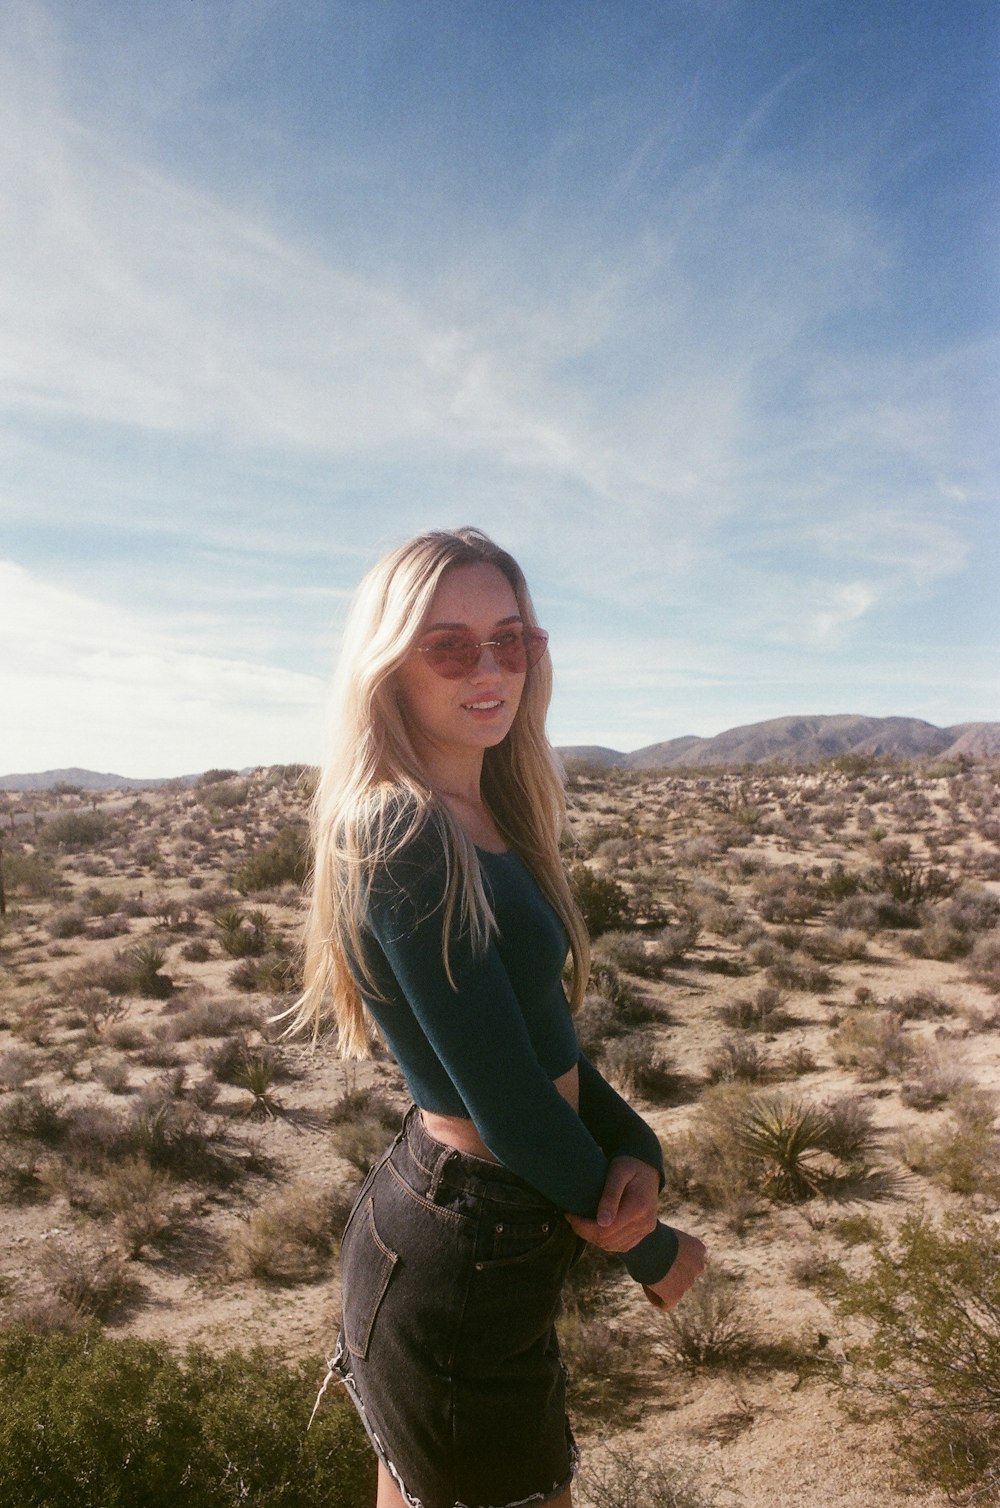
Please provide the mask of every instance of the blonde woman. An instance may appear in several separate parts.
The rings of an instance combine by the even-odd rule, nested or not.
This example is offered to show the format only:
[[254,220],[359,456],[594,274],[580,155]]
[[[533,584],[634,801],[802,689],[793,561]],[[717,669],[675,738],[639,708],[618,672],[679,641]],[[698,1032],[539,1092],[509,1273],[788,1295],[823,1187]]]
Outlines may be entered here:
[[659,1308],[675,1304],[704,1266],[701,1242],[656,1222],[663,1163],[657,1138],[580,1053],[562,980],[567,951],[572,953],[571,1005],[583,999],[590,945],[559,860],[565,797],[543,725],[551,691],[551,666],[522,573],[513,558],[475,529],[420,534],[387,557],[363,580],[349,616],[337,685],[337,745],[322,775],[313,810],[315,877],[307,933],[306,986],[295,1024],[316,1026],[331,1007],[344,1053],[366,1055],[372,1022],[398,1062],[414,1102],[400,1134],[364,1181],[347,1224],[342,1253],[343,1324],[330,1372],[348,1387],[379,1458],[377,1508],[512,1508],[532,1502],[570,1508],[575,1451],[565,1412],[565,1387],[554,1327],[562,1281],[587,1241],[623,1254],[627,1269]]

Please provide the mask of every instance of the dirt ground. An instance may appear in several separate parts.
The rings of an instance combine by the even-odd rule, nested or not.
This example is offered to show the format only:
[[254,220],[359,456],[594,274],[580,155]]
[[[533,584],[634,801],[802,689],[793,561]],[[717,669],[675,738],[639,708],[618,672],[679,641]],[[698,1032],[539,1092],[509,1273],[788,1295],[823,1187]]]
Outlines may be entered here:
[[[751,1040],[767,1063],[757,1086],[823,1106],[850,1097],[868,1112],[875,1137],[867,1181],[831,1180],[814,1197],[783,1201],[758,1190],[707,1197],[696,1174],[668,1182],[665,1219],[703,1236],[713,1268],[729,1276],[750,1346],[702,1365],[681,1362],[672,1328],[624,1278],[614,1280],[606,1320],[632,1372],[625,1396],[593,1376],[575,1428],[592,1467],[609,1447],[690,1474],[705,1502],[753,1508],[863,1508],[946,1503],[943,1493],[908,1481],[889,1426],[865,1413],[856,1362],[862,1322],[846,1318],[821,1278],[831,1264],[862,1273],[871,1253],[863,1222],[891,1230],[907,1212],[973,1209],[995,1221],[1000,1195],[995,1175],[966,1186],[927,1151],[975,1094],[992,1108],[1000,1080],[1000,982],[989,944],[998,934],[1000,808],[995,772],[970,766],[935,772],[873,761],[868,768],[619,776],[576,771],[569,786],[578,850],[570,859],[620,886],[629,907],[624,930],[652,955],[662,934],[688,925],[688,941],[647,975],[617,964],[617,978],[648,1008],[640,1030],[647,1058],[670,1065],[659,1088],[620,1081],[662,1138],[668,1165],[687,1159],[727,1042]],[[334,1193],[341,1203],[358,1175],[333,1126],[336,1103],[367,1087],[403,1106],[400,1077],[391,1063],[343,1064],[332,1045],[278,1044],[267,1016],[291,995],[301,894],[288,879],[244,895],[233,887],[242,865],[303,819],[308,791],[298,772],[274,770],[195,789],[164,789],[133,798],[45,794],[46,819],[32,822],[42,797],[6,795],[7,913],[0,942],[0,1170],[6,1178],[0,1234],[0,1322],[67,1323],[66,1255],[118,1259],[129,1281],[102,1314],[108,1332],[220,1346],[264,1343],[316,1362],[317,1381],[337,1327],[336,1242],[302,1236],[303,1265],[285,1269],[269,1250],[261,1212],[287,1221],[290,1195],[314,1211]],[[114,1128],[150,1101],[172,1104],[238,1172],[229,1181],[171,1175],[137,1194],[161,1210],[158,1230],[130,1251],[101,1154],[83,1155],[81,1137],[110,1148]],[[866,906],[886,852],[917,887],[906,925],[888,925]],[[256,1091],[219,1073],[218,1049],[232,1038],[282,1069]],[[114,956],[147,942],[162,954],[151,994],[114,982]],[[228,907],[267,936],[265,951],[242,958],[228,951],[216,916]],[[29,1095],[57,1108],[70,1142],[25,1129],[10,1109]],[[44,842],[47,823],[104,813],[107,825],[81,847]],[[748,1028],[737,1025],[739,1003],[777,988],[779,1005]],[[857,1033],[857,1021],[894,1024],[894,1056]],[[958,927],[955,896],[972,895],[977,922]],[[251,960],[272,969],[234,985],[234,971]],[[985,1156],[998,1168],[995,1118]],[[247,1255],[249,1234],[265,1249],[258,1263]]]

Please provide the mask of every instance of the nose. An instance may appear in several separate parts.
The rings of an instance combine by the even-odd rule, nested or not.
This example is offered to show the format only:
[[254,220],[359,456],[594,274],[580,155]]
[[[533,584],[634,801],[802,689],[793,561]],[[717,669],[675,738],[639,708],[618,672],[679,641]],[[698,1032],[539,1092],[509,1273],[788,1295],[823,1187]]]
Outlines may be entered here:
[[495,647],[489,643],[482,643],[479,647],[479,658],[472,674],[472,679],[480,680],[486,677],[498,677],[501,673],[501,668],[495,657]]

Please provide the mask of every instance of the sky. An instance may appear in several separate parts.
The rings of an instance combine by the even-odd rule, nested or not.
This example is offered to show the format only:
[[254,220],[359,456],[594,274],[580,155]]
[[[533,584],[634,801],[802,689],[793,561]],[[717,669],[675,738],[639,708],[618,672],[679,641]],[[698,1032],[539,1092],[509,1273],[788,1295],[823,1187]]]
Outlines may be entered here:
[[794,713],[914,716],[942,726],[1000,718],[997,178],[1000,53],[993,0],[183,0],[4,0],[0,31],[0,774],[77,766],[142,778],[322,758],[329,678],[348,601],[360,577],[387,550],[421,529],[476,524],[518,556],[551,641],[556,688],[548,727],[554,742],[629,749]]

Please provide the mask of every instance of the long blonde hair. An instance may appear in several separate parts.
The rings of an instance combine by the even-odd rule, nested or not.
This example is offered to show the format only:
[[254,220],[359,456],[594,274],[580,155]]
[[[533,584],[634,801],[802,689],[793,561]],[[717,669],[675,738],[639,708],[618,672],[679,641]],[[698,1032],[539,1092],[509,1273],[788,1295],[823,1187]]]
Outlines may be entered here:
[[[435,823],[445,844],[446,882],[443,905],[443,959],[450,978],[449,945],[456,932],[468,931],[473,948],[483,951],[496,927],[473,842],[442,801],[434,796],[423,775],[398,704],[393,676],[413,649],[444,573],[455,567],[485,563],[497,567],[512,586],[524,624],[538,626],[521,568],[480,530],[463,528],[419,534],[386,556],[362,580],[349,611],[334,688],[332,748],[320,776],[311,811],[314,868],[304,941],[304,992],[290,1012],[289,1032],[308,1027],[316,1034],[330,1013],[337,1023],[341,1052],[358,1058],[369,1055],[370,1035],[361,986],[378,993],[364,962],[363,933],[366,888],[374,869],[392,857],[427,823]],[[484,754],[481,792],[506,843],[520,855],[566,928],[573,958],[571,1004],[580,1004],[589,972],[589,938],[565,876],[558,848],[567,813],[562,780],[543,726],[551,695],[551,664],[547,653],[527,674],[522,700],[508,736]]]

